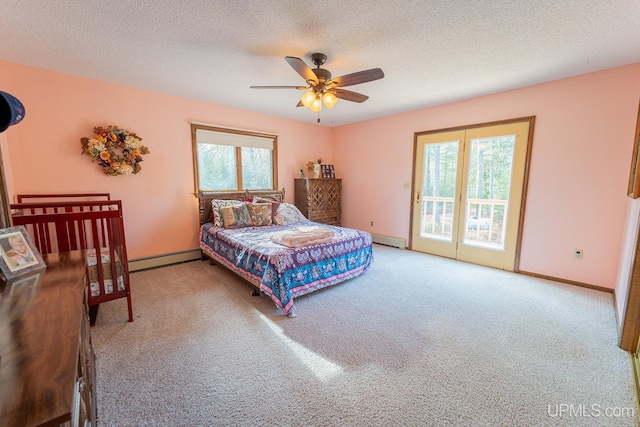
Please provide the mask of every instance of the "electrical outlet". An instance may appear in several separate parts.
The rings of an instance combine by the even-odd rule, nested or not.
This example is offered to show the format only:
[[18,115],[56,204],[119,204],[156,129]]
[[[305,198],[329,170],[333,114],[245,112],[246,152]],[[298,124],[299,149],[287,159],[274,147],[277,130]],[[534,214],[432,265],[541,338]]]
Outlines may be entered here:
[[372,221],[371,220],[370,224],[373,228],[374,225],[374,222]]
[[410,182],[404,182],[403,185],[403,189],[410,189]]
[[581,249],[575,249],[574,252],[574,258],[577,259],[583,259],[583,250]]

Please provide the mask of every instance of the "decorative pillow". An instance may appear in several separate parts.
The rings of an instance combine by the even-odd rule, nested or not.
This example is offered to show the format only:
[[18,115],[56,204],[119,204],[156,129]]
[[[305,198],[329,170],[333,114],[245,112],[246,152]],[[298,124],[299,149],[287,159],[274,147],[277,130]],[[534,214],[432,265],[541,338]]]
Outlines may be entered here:
[[285,225],[300,222],[308,222],[308,221],[296,206],[292,204],[286,203],[281,203],[278,207],[277,211],[274,217],[274,222],[279,225]]
[[223,224],[224,228],[237,228],[251,226],[253,225],[248,209],[246,204],[242,203],[240,205],[235,205],[227,206],[220,208],[220,212],[223,220]]
[[254,226],[267,226],[272,224],[272,212],[271,203],[247,203],[246,205],[248,209],[251,220]]
[[272,223],[275,223],[275,217],[279,206],[282,202],[258,196],[257,196],[253,198],[253,202],[256,203],[269,203],[271,204],[272,216]]
[[214,199],[211,201],[212,207],[211,222],[213,222],[214,226],[219,227],[223,227],[223,221],[222,216],[220,210],[221,207],[240,205],[243,203],[238,200],[230,200]]

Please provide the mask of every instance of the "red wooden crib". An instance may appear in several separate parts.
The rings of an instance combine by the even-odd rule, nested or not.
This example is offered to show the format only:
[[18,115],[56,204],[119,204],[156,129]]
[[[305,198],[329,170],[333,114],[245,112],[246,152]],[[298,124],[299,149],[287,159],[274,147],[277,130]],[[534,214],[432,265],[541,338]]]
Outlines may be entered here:
[[[108,193],[92,194],[56,195],[26,195],[18,196],[19,201],[31,198],[49,199],[54,201],[11,204],[13,226],[25,225],[35,245],[42,254],[65,252],[75,250],[84,250],[87,261],[86,274],[88,301],[91,325],[95,324],[99,304],[119,298],[127,298],[129,321],[133,321],[128,263],[123,222],[121,200],[111,201]],[[93,200],[75,201],[79,198],[93,198],[104,198],[108,200]],[[74,201],[56,201],[64,197]]]

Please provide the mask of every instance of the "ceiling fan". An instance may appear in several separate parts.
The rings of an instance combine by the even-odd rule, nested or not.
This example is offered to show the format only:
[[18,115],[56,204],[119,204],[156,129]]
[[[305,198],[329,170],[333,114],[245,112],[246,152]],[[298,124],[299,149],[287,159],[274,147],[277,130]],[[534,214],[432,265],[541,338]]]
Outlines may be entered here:
[[343,89],[341,87],[356,85],[384,78],[384,72],[379,68],[370,69],[349,74],[334,78],[328,70],[321,68],[328,57],[322,53],[312,53],[311,60],[316,67],[312,69],[300,58],[289,56],[284,57],[289,64],[306,82],[307,86],[249,86],[255,89],[294,89],[307,91],[302,96],[297,106],[305,106],[315,112],[320,112],[323,104],[330,109],[337,103],[338,98],[353,102],[361,103],[367,100],[368,96],[355,92]]

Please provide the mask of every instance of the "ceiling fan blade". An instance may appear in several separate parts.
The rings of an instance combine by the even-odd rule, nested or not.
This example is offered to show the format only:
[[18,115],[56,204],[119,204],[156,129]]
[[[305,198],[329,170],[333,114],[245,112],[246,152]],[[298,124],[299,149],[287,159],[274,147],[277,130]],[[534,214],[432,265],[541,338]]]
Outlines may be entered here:
[[340,86],[341,87],[360,84],[380,79],[384,77],[383,71],[379,68],[370,69],[362,71],[349,74],[332,79],[328,84],[336,87]]
[[313,82],[314,85],[318,83],[317,77],[313,71],[306,64],[302,59],[296,57],[286,56],[285,59],[294,70],[308,83]]
[[305,86],[250,86],[250,88],[257,89],[291,89],[304,90],[309,88]]
[[302,107],[304,106],[302,102],[300,101],[299,101],[296,106],[297,107]]
[[366,101],[369,97],[365,95],[351,91],[342,89],[333,89],[332,92],[334,92],[337,98],[343,99],[349,101],[360,103]]

